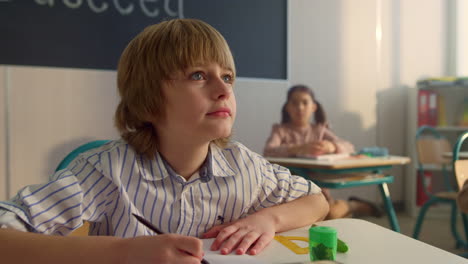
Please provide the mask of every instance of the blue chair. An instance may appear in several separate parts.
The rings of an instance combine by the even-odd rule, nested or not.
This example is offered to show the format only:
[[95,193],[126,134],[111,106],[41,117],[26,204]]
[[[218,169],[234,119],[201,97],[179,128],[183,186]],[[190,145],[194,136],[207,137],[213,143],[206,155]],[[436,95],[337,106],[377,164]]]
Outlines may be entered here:
[[84,144],[76,148],[72,151],[60,162],[55,171],[57,171],[66,168],[70,162],[74,160],[79,154],[84,152],[101,146],[109,142],[111,140],[95,140],[97,141],[92,141]]
[[[424,193],[427,195],[428,199],[422,206],[418,215],[413,234],[413,238],[418,239],[425,216],[430,207],[436,204],[449,204],[451,207],[451,232],[456,241],[456,247],[466,247],[466,241],[462,239],[457,230],[457,217],[458,213],[456,201],[457,192],[452,186],[451,180],[454,176],[450,169],[452,163],[450,159],[444,157],[442,153],[451,152],[451,147],[449,141],[444,137],[435,129],[429,126],[423,126],[418,129],[416,134],[417,156],[418,163],[417,176],[422,184]],[[429,191],[424,177],[424,172],[431,166],[440,167],[444,183],[443,190],[436,192]]]
[[[92,141],[79,146],[73,150],[66,156],[62,160],[57,167],[55,171],[58,171],[63,169],[67,167],[69,164],[71,162],[80,154],[87,151],[101,146],[109,142],[111,140],[95,140],[97,141]],[[85,221],[82,226],[77,229],[70,234],[70,235],[75,236],[84,236],[88,233],[90,224]]]

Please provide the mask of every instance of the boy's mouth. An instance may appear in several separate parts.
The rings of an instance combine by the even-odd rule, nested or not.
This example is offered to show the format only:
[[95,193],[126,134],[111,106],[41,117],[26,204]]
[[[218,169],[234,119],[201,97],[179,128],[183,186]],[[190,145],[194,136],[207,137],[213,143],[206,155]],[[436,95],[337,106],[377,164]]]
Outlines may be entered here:
[[225,107],[222,107],[208,113],[206,114],[209,116],[223,117],[227,117],[231,116],[231,111],[230,109]]

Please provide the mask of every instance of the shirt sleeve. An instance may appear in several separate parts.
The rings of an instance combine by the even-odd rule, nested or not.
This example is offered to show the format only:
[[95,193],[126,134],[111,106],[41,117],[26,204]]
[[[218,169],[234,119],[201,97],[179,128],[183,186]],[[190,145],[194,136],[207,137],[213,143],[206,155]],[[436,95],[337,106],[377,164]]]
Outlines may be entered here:
[[272,164],[267,161],[263,161],[265,162],[261,169],[261,176],[257,199],[252,205],[249,213],[255,212],[263,208],[265,208],[291,201],[304,196],[321,193],[321,189],[311,181],[299,176],[291,175],[290,171],[286,168],[276,164]]
[[20,190],[11,200],[0,202],[0,226],[12,228],[19,230],[46,234],[65,235],[71,232],[81,226],[84,220],[97,220],[102,213],[105,207],[108,192],[104,192],[103,186],[109,186],[110,182],[102,176],[95,166],[82,159],[79,159],[74,161],[69,168],[56,172],[48,183],[39,185],[30,185]]
[[273,125],[271,133],[265,144],[263,156],[274,157],[286,157],[290,156],[288,149],[290,146],[287,144],[282,144],[282,139],[281,126],[277,124]]

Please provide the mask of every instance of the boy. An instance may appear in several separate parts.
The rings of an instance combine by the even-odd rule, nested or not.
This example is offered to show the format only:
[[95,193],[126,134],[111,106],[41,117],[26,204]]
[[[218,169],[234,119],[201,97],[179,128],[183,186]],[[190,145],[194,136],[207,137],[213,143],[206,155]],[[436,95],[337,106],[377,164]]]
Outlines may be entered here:
[[[203,255],[200,240],[193,237],[216,238],[210,249],[226,254],[234,250],[238,254],[257,254],[272,240],[275,233],[311,224],[322,219],[327,214],[328,206],[319,188],[309,181],[290,175],[288,170],[271,164],[239,143],[229,140],[236,111],[236,105],[233,90],[235,67],[229,47],[219,32],[202,21],[189,19],[176,19],[148,27],[131,41],[121,56],[118,69],[118,86],[121,99],[114,119],[122,138],[81,155],[64,170],[57,172],[48,184],[23,188],[11,201],[0,203],[0,226],[37,233],[65,235],[80,226],[84,220],[91,222],[90,236],[78,238],[40,235],[1,229],[0,238],[9,240],[8,246],[0,248],[3,258],[21,262],[43,260],[49,263],[103,263],[119,261],[125,263],[199,263]],[[176,233],[180,235],[156,235],[135,219],[132,214],[141,215],[166,233]],[[30,254],[20,254],[20,249],[27,249]]]

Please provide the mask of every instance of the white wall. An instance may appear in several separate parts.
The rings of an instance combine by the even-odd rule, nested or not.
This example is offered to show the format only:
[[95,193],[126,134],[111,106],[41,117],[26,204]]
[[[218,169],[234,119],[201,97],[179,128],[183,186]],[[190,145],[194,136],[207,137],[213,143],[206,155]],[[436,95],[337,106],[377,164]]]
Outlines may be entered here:
[[117,100],[115,85],[115,72],[107,71],[85,70],[36,67],[14,67],[7,67],[9,98],[9,125],[8,130],[10,138],[10,150],[9,154],[10,164],[10,196],[16,192],[19,188],[27,184],[44,183],[63,157],[76,147],[88,141],[96,139],[110,139],[117,138],[112,119]]
[[233,138],[241,142],[255,152],[262,154],[264,145],[271,131],[272,124],[280,122],[280,110],[286,98],[286,94],[288,87],[288,82],[283,80],[251,79],[247,78],[240,78],[236,81],[235,92],[238,106],[237,109],[237,116],[233,131]]
[[456,0],[456,31],[457,35],[456,40],[456,48],[457,52],[456,57],[456,76],[468,76],[468,16],[466,15],[468,12],[468,1],[464,0]]
[[[315,90],[319,99],[325,107],[333,128],[338,135],[353,142],[358,149],[367,146],[380,146],[389,148],[390,152],[397,155],[408,155],[407,149],[412,147],[410,140],[413,131],[408,132],[408,111],[415,107],[415,101],[408,101],[409,88],[414,88],[417,80],[429,76],[441,76],[447,74],[446,49],[446,4],[445,0],[417,0],[407,1],[385,0],[360,0],[348,1],[340,0],[318,1],[296,0],[290,2],[290,41],[291,63],[290,83],[306,83]],[[395,182],[389,186],[394,200],[399,201],[412,199],[414,173],[401,168],[392,169],[391,173],[395,176]],[[380,195],[373,186],[362,190],[350,189],[345,191],[335,192],[335,196],[342,197],[355,193],[371,199],[377,199]],[[410,120],[411,124],[415,124],[415,120]]]
[[[429,1],[421,0],[415,0],[411,1],[400,1],[399,39],[397,45],[400,45],[399,66],[396,70],[399,77],[399,81],[396,85],[407,88],[408,100],[415,104],[408,104],[408,124],[407,153],[414,153],[414,138],[416,131],[416,96],[415,85],[417,80],[427,77],[434,77],[443,76],[449,74],[447,67],[447,61],[448,57],[446,53],[447,37],[447,1],[441,0],[433,0]],[[410,213],[414,215],[416,211],[415,198],[416,200],[416,176],[414,167],[408,166],[405,188],[407,196],[405,198],[405,207]]]
[[[350,141],[359,149],[363,147],[378,145],[376,130],[377,120],[377,69],[375,32],[376,20],[375,0],[343,1],[305,1],[290,1],[292,15],[290,20],[291,36],[291,69],[290,82],[307,84],[315,90],[317,98],[324,106],[332,127],[337,135]],[[334,191],[335,196],[342,197],[358,192],[361,197],[372,199],[377,199],[379,195],[374,185],[360,189],[351,189]]]

